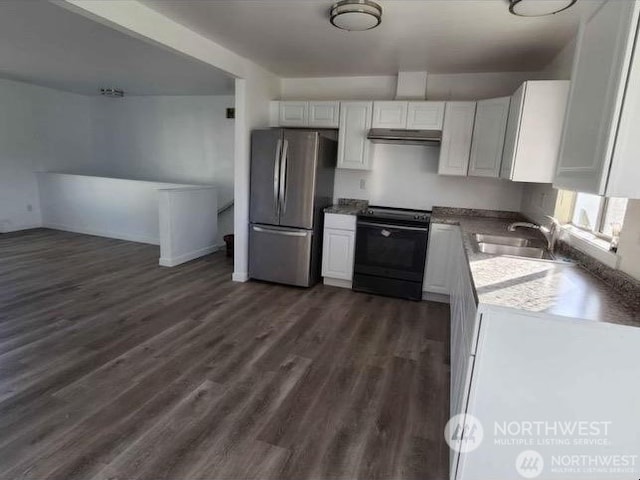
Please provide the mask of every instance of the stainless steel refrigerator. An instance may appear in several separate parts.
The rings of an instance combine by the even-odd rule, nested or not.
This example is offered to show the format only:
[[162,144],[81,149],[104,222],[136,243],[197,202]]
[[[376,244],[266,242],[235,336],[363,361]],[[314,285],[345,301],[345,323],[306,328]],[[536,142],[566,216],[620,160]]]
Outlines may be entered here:
[[249,258],[249,276],[254,279],[307,287],[317,282],[320,276],[323,218],[323,208],[332,203],[337,150],[336,133],[331,130],[277,129],[253,130],[251,141]]

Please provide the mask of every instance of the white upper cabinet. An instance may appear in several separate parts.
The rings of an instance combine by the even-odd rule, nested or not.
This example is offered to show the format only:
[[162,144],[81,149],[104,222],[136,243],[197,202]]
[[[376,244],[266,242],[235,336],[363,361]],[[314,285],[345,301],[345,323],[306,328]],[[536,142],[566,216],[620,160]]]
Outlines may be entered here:
[[372,117],[373,102],[341,102],[340,114],[339,131],[338,156],[337,167],[345,169],[368,170],[371,168],[370,152],[370,142],[367,138],[368,131],[371,127]]
[[443,127],[443,121],[445,106],[445,102],[434,102],[427,101],[423,102],[408,102],[407,119],[407,123],[406,128],[412,130],[441,130]]
[[309,127],[338,128],[339,126],[339,117],[340,103],[336,101],[309,101]]
[[407,120],[408,102],[404,101],[377,101],[373,103],[373,111],[372,128],[397,129],[407,129]]
[[421,130],[442,130],[445,102],[415,101],[375,101],[374,106],[372,128],[398,129]]
[[470,153],[476,108],[476,102],[446,102],[443,127],[438,170],[438,174],[466,176],[468,171]]
[[334,101],[279,101],[281,102],[273,102],[278,105],[278,119],[277,126],[285,127],[338,128],[339,124],[339,114],[340,102]]
[[499,177],[509,108],[510,97],[502,97],[497,99],[482,100],[477,102],[476,114],[472,142],[468,176]]
[[308,126],[309,118],[309,103],[305,101],[281,101],[279,104],[279,125],[285,127],[304,127]]
[[570,82],[561,80],[549,81],[526,81],[511,98],[500,174],[502,178],[520,182],[552,183],[555,173]]
[[640,198],[640,164],[638,154],[640,143],[637,126],[640,122],[640,52],[634,50],[640,2],[634,1],[609,0],[580,28],[570,91],[554,185],[559,188],[610,196]]

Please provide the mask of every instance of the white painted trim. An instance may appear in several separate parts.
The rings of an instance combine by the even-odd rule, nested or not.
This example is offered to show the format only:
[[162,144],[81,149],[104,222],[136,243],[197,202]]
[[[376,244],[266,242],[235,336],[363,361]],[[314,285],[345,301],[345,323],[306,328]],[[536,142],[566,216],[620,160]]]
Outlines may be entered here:
[[43,224],[28,224],[26,225],[16,225],[0,230],[0,234],[5,233],[10,233],[18,231],[28,230],[38,228],[42,228]]
[[592,257],[609,267],[618,270],[620,258],[617,254],[608,250],[607,246],[607,242],[594,235],[570,225],[566,225],[561,228],[566,234],[564,238],[571,246]]
[[450,302],[450,296],[446,294],[437,293],[424,291],[422,295],[423,302],[424,301],[429,301],[441,303],[445,303],[449,304]]
[[104,237],[142,243],[155,245],[159,245],[159,239],[157,238],[149,237],[141,235],[133,235],[126,233],[111,231],[104,231],[66,225],[60,224],[45,223],[41,227],[57,230],[65,231],[82,234]]
[[323,278],[323,282],[325,285],[342,288],[351,289],[352,289],[352,281],[347,280],[324,277]]
[[176,257],[170,258],[164,257],[160,257],[159,261],[159,265],[167,267],[173,267],[192,260],[212,253],[218,251],[220,247],[217,245],[213,245],[183,254]]
[[237,282],[247,282],[249,279],[248,272],[234,272],[232,275],[232,281]]

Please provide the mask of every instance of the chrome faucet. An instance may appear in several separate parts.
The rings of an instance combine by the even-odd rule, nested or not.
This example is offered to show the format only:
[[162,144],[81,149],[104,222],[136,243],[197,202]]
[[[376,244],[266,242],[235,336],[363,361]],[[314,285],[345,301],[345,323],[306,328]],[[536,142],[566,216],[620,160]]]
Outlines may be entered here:
[[528,222],[515,222],[509,225],[508,231],[515,232],[518,227],[535,229],[540,231],[546,237],[549,252],[553,254],[554,252],[560,225],[559,221],[555,218],[550,216],[546,216],[551,222],[550,227],[543,226]]

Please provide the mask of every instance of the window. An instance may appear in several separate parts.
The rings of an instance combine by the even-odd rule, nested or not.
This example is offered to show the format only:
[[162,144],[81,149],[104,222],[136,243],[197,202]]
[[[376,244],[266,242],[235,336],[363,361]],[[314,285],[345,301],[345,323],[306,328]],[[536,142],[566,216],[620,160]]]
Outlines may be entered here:
[[609,238],[619,235],[623,223],[627,205],[627,198],[608,198],[590,194],[582,193],[576,194],[572,220],[573,225],[592,232],[597,235]]

